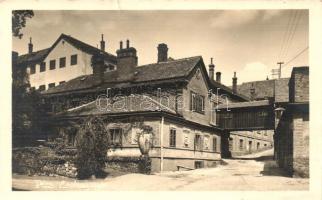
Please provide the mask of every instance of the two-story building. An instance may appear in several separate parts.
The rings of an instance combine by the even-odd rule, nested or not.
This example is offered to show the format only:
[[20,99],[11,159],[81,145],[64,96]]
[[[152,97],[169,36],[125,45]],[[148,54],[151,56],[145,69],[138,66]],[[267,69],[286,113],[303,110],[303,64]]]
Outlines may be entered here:
[[[130,46],[128,40],[124,49],[122,41],[116,57],[117,70],[105,71],[107,62],[97,62],[93,66],[93,74],[80,76],[57,86],[42,92],[47,103],[53,107],[49,108],[53,115],[53,122],[47,126],[56,126],[56,132],[51,131],[48,135],[53,134],[57,137],[63,137],[72,147],[77,139],[77,134],[66,127],[89,116],[99,116],[103,119],[107,132],[110,136],[113,148],[109,150],[108,157],[119,156],[127,157],[141,155],[138,145],[135,141],[138,129],[137,124],[142,123],[151,127],[153,132],[153,147],[148,154],[152,160],[152,171],[177,170],[178,166],[193,168],[212,166],[221,159],[221,136],[223,132],[217,125],[216,115],[215,111],[217,104],[230,102],[247,101],[244,97],[231,93],[230,89],[209,78],[205,65],[201,56],[178,59],[169,59],[167,54],[168,48],[165,44],[158,45],[158,59],[156,63],[139,66],[136,49]],[[99,58],[103,54],[96,54]]]

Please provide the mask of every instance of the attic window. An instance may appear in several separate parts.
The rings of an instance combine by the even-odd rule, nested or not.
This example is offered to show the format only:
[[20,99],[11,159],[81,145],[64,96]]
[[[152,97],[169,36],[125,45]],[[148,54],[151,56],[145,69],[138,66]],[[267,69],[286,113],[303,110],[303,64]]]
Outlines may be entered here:
[[65,43],[64,39],[62,42],[63,46]]

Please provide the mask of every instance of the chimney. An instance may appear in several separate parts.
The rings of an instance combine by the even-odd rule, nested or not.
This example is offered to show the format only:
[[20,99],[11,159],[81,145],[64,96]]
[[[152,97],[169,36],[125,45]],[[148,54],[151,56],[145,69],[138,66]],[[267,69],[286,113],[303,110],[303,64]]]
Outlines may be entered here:
[[255,90],[254,83],[252,83],[250,90],[250,100],[253,100],[251,101],[255,100]]
[[30,36],[30,43],[28,45],[28,52],[29,54],[33,52],[33,48],[32,39]]
[[130,42],[128,39],[126,42],[126,47],[127,48],[123,49],[123,43],[121,40],[120,45],[120,49],[116,51],[117,57],[117,71],[119,74],[119,78],[128,80],[129,79],[133,78],[135,67],[137,67],[138,63],[137,51],[136,50],[134,47],[130,47]]
[[221,83],[221,72],[216,72],[216,81],[219,83]]
[[104,63],[104,56],[102,52],[101,52],[97,54],[93,54],[91,62],[92,64],[94,80],[98,83],[100,84],[100,83],[104,82],[104,74],[106,67]]
[[209,66],[209,76],[211,80],[214,80],[214,71],[215,65],[213,63],[213,58],[211,58],[211,62]]
[[100,47],[100,49],[103,51],[105,51],[105,42],[103,37],[104,37],[103,33],[101,36]]
[[162,43],[160,44],[159,44],[157,48],[158,52],[158,62],[157,60],[158,64],[160,62],[166,62],[168,59],[168,49],[167,44]]
[[232,78],[233,82],[233,87],[232,85],[233,93],[237,93],[237,81],[236,72],[234,72],[234,77]]

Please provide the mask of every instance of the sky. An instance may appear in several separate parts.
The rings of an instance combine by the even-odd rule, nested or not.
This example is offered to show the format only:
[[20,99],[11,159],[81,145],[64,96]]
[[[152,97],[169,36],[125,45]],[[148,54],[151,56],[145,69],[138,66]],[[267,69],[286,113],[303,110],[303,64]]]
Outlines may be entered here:
[[207,69],[212,56],[215,66],[215,72],[220,71],[222,75],[222,82],[227,85],[232,85],[233,72],[237,72],[238,83],[260,80],[264,80],[268,76],[271,80],[271,70],[279,67],[276,63],[281,61],[288,64],[282,67],[282,77],[289,77],[293,66],[309,66],[308,56],[309,34],[309,19],[307,10],[221,10],[167,11],[89,11],[44,11],[36,10],[33,18],[28,19],[26,26],[22,31],[24,35],[22,39],[13,38],[13,50],[21,54],[27,53],[29,40],[31,36],[35,51],[50,47],[60,35],[64,33],[96,47],[99,43],[102,33],[106,42],[106,51],[115,54],[121,40],[130,39],[130,46],[137,48],[139,65],[157,62],[157,44],[166,43],[169,49],[168,55],[174,59],[195,56],[202,56]]

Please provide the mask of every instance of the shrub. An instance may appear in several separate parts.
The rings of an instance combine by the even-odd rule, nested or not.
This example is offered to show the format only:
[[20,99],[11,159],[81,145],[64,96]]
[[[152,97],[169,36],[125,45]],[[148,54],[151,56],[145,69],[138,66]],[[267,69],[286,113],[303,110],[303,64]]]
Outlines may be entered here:
[[85,121],[85,125],[80,128],[79,133],[80,138],[78,142],[77,147],[78,151],[76,159],[77,175],[79,179],[86,179],[94,175],[101,178],[106,177],[106,173],[102,170],[105,166],[107,149],[108,147],[108,139],[106,135],[106,131],[102,121],[96,117],[92,117],[94,118],[89,118]]

